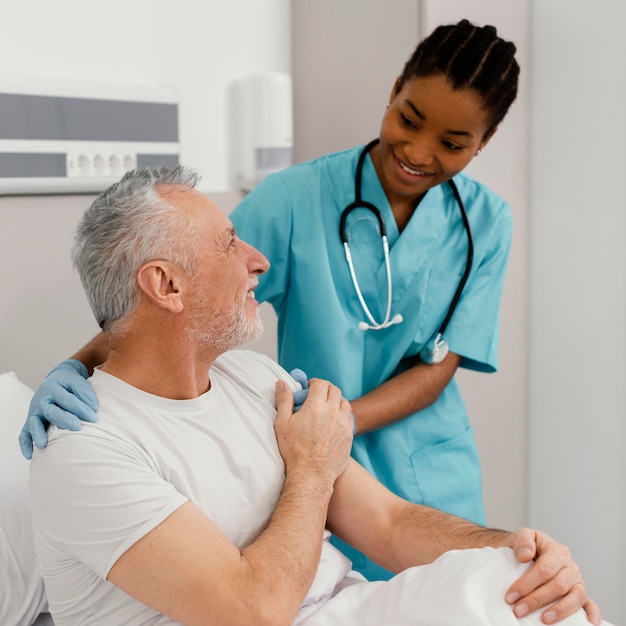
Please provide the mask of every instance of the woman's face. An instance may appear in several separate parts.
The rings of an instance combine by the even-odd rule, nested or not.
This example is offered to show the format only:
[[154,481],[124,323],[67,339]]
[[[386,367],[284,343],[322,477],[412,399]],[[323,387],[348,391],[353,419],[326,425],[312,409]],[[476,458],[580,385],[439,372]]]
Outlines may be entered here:
[[477,93],[470,89],[453,90],[444,75],[415,78],[405,83],[400,91],[393,90],[389,106],[382,120],[379,148],[372,153],[373,161],[390,203],[417,200],[429,189],[448,180],[465,168],[479,150],[485,146],[493,132],[486,136],[489,118]]

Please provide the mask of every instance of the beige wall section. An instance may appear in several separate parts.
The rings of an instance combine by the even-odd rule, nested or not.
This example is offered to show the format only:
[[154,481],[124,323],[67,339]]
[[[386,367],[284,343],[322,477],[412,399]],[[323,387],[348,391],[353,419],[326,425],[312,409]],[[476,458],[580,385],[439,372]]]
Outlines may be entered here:
[[423,2],[424,33],[428,33],[439,24],[455,22],[465,17],[478,24],[491,24],[496,26],[500,35],[516,43],[518,61],[521,67],[520,86],[518,98],[487,148],[467,167],[467,172],[483,182],[510,203],[514,221],[513,240],[501,306],[500,361],[498,373],[487,376],[465,371],[460,372],[459,380],[477,436],[480,454],[483,462],[485,497],[488,519],[491,524],[504,527],[518,526],[526,523],[526,456],[528,333],[527,297],[528,291],[528,159],[529,1],[504,2],[497,0],[482,0],[469,3],[465,0],[429,0]]
[[[71,354],[97,333],[99,329],[88,305],[78,276],[72,269],[70,255],[75,227],[94,196],[84,195],[50,196],[0,197],[0,266],[3,276],[4,287],[0,302],[0,372],[14,371],[24,383],[35,389],[51,367]],[[230,211],[240,198],[238,192],[212,193],[211,198],[226,212]],[[275,344],[275,332],[269,323],[269,329],[265,340],[271,350]]]
[[301,162],[324,154],[367,142],[378,134],[382,113],[395,81],[417,40],[418,16],[418,4],[416,0],[394,0],[390,3],[379,0],[292,0],[292,65],[294,92],[294,153],[296,162]]
[[[437,24],[457,21],[464,17],[480,23],[495,23],[504,36],[518,42],[521,65],[525,65],[527,34],[527,2],[505,3],[489,0],[469,4],[464,0],[436,0],[420,3],[415,0],[396,0],[392,3],[375,0],[316,0],[292,0],[292,33],[295,115],[295,152],[297,161],[366,142],[377,135],[385,105],[396,78],[417,43],[419,32],[429,33]],[[485,498],[488,520],[493,526],[514,527],[524,524],[525,483],[526,337],[526,96],[524,79],[518,102],[488,148],[470,167],[469,172],[491,187],[511,203],[515,222],[514,241],[502,305],[500,371],[492,376],[460,371],[459,378],[477,438],[483,465]]]
[[0,231],[2,238],[0,249],[0,260],[5,286],[0,302],[0,372],[14,371],[23,382],[35,388],[53,365],[65,358],[97,332],[98,328],[87,304],[78,276],[72,270],[70,257],[74,228],[92,199],[88,195],[44,197],[0,197]]

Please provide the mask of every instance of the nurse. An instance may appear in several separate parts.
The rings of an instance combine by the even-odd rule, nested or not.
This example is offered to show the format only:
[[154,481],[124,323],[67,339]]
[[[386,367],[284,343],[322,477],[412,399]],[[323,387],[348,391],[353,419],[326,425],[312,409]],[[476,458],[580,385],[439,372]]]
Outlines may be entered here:
[[[270,270],[260,278],[256,299],[270,302],[278,315],[279,362],[288,370],[300,367],[310,376],[331,379],[350,401],[357,424],[352,456],[391,490],[404,497],[484,524],[480,465],[474,436],[454,375],[458,366],[491,373],[497,368],[499,305],[510,246],[512,219],[507,203],[461,171],[485,148],[516,97],[519,71],[514,44],[501,40],[492,26],[476,27],[465,20],[455,25],[440,27],[420,43],[393,86],[376,141],[304,163],[266,178],[245,198],[230,216],[241,238],[259,249],[271,262]],[[389,574],[352,549],[336,541],[368,579],[387,578]],[[431,364],[433,344],[450,309],[453,313],[442,336],[450,350],[441,362]],[[376,207],[380,213],[388,237],[389,257],[386,264]],[[456,306],[451,306],[467,266],[471,267]],[[342,236],[350,247],[354,276],[346,260]],[[461,204],[466,208],[469,230],[464,225]],[[457,200],[449,181],[453,181],[461,199]],[[356,197],[358,207],[344,214]]]
[[[473,432],[454,376],[458,366],[491,373],[497,368],[499,306],[511,239],[512,218],[507,204],[483,185],[461,172],[487,145],[516,97],[519,71],[513,43],[502,40],[492,26],[478,27],[464,20],[454,25],[440,26],[418,46],[393,85],[378,137],[374,142],[293,167],[264,179],[230,215],[240,237],[260,250],[272,262],[269,271],[260,278],[256,299],[271,302],[278,316],[279,361],[288,371],[298,366],[311,377],[327,378],[340,387],[351,403],[357,426],[352,455],[395,494],[484,524],[480,465]],[[369,580],[389,578],[390,574],[347,546],[336,542]],[[32,429],[43,429],[35,416],[45,410],[37,396],[21,439],[26,457],[32,449]],[[75,356],[91,367],[106,359],[106,345],[98,338]],[[95,405],[72,379],[66,366],[51,375]],[[380,229],[385,228],[390,253],[385,259]],[[55,399],[55,403],[80,416],[82,410]],[[448,349],[433,350],[440,332]],[[343,213],[358,198],[368,204]],[[348,266],[343,238],[348,243],[353,268]],[[85,377],[87,368],[73,362]],[[47,420],[55,422],[54,413],[46,413]]]

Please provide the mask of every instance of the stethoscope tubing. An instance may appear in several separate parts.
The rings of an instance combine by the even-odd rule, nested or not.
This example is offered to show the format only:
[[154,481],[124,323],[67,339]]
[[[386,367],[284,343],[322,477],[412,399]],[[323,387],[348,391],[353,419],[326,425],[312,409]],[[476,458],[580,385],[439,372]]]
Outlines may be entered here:
[[458,285],[445,318],[438,332],[438,335],[443,335],[452,317],[470,274],[473,262],[474,250],[473,235],[465,207],[457,187],[454,181],[451,179],[447,182],[451,188],[457,202],[461,215],[467,237],[468,247],[465,269],[461,279]]
[[[358,326],[360,330],[381,330],[403,321],[403,317],[399,314],[391,318],[392,295],[392,281],[391,265],[389,257],[389,246],[384,219],[379,209],[373,204],[362,199],[361,192],[362,175],[365,158],[370,150],[380,141],[376,138],[368,143],[361,152],[358,159],[355,176],[355,199],[341,213],[339,227],[339,232],[354,288],[363,311],[370,323],[360,322]],[[351,255],[346,229],[347,218],[352,211],[358,208],[363,208],[372,212],[378,221],[386,268],[387,280],[387,306],[384,320],[380,323],[375,320],[364,299],[359,285]],[[440,341],[455,311],[470,274],[473,262],[474,252],[473,235],[465,207],[455,182],[451,179],[447,182],[452,191],[460,211],[468,243],[468,250],[464,272],[458,285],[446,315],[437,333],[435,342]]]

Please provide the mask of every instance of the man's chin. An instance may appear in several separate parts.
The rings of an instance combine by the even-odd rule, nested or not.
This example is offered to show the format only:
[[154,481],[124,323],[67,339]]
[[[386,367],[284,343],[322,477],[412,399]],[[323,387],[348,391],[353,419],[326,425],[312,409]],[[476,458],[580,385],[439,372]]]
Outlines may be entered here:
[[243,345],[251,342],[261,337],[263,333],[264,327],[262,320],[258,317],[251,326],[245,334],[244,332],[245,337],[242,337],[243,341],[241,341],[239,345]]
[[249,319],[238,328],[236,332],[231,333],[230,336],[226,335],[222,337],[222,347],[223,351],[244,346],[259,338],[263,333],[264,328],[262,320],[258,316],[253,320]]

